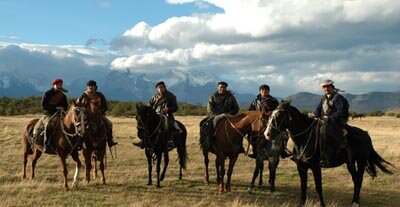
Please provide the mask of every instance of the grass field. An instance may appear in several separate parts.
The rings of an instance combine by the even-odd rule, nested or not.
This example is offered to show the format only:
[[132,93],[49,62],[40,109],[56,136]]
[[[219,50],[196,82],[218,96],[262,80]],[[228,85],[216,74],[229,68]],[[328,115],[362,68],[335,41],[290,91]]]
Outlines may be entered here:
[[[254,168],[254,160],[240,154],[232,176],[232,193],[217,193],[214,162],[215,156],[211,155],[210,169],[211,181],[210,185],[205,185],[203,181],[204,169],[202,154],[198,142],[198,123],[202,117],[194,116],[176,117],[185,124],[188,130],[188,138],[187,145],[189,156],[188,166],[184,174],[183,180],[178,180],[179,166],[176,161],[177,155],[175,150],[170,153],[170,164],[167,171],[166,178],[161,184],[161,188],[146,185],[147,181],[147,166],[144,152],[130,143],[136,139],[136,121],[132,118],[111,118],[114,124],[114,135],[119,143],[115,160],[108,153],[106,175],[107,185],[103,186],[100,179],[92,179],[91,183],[85,184],[83,172],[80,176],[81,181],[78,188],[66,192],[62,186],[62,175],[59,159],[55,156],[43,155],[37,163],[35,180],[21,180],[22,171],[21,130],[25,122],[38,116],[26,116],[0,117],[0,206],[208,206],[296,206],[298,202],[300,193],[300,183],[294,162],[288,159],[282,160],[278,168],[276,184],[277,192],[274,196],[270,194],[267,186],[258,187],[253,194],[246,193]],[[366,119],[350,121],[350,124],[369,131],[376,151],[387,160],[393,163],[397,166],[400,161],[400,119],[391,117],[367,117]],[[400,206],[400,169],[396,168],[393,175],[387,175],[379,172],[377,178],[373,180],[365,173],[361,197],[361,206]],[[323,186],[326,203],[330,206],[350,206],[353,192],[353,186],[350,175],[344,165],[334,169],[323,169]],[[318,199],[311,174],[309,171],[309,199],[306,206],[319,206]],[[74,163],[70,157],[68,161],[70,182],[74,172]],[[268,182],[268,172],[264,172],[264,182]]]

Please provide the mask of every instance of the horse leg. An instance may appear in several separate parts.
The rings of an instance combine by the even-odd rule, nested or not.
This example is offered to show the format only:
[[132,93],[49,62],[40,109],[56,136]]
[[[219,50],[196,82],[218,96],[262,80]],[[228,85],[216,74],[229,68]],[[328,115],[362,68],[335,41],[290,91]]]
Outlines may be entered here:
[[229,164],[228,173],[227,171],[227,176],[226,189],[225,187],[226,192],[230,192],[231,190],[231,178],[233,171],[234,166],[236,161],[237,161],[238,155],[235,155],[234,157],[230,159]]
[[265,161],[261,160],[259,162],[259,172],[258,170],[259,176],[259,184],[257,185],[262,186],[263,184],[263,176],[264,162]]
[[92,152],[88,150],[84,149],[83,151],[83,155],[85,159],[85,167],[86,169],[85,176],[87,184],[90,183],[90,172],[92,168],[91,157]]
[[79,179],[80,170],[81,166],[81,162],[79,158],[78,151],[74,151],[71,155],[71,156],[76,163],[76,165],[74,177],[72,185],[73,189],[75,187],[78,187]]
[[269,166],[268,164],[269,172],[269,179],[270,191],[273,195],[275,192],[275,186],[276,170],[279,163],[279,156],[278,159],[275,159],[273,158],[269,160]]
[[100,155],[99,156],[100,153],[98,153],[98,156],[95,157],[97,157],[99,162],[100,162],[100,169],[102,176],[102,184],[105,185],[106,185],[105,173],[104,170],[105,172],[104,156],[105,153],[103,153]]
[[165,153],[164,151],[164,165],[161,175],[160,180],[163,181],[165,177],[166,170],[168,166],[169,162],[169,155],[167,150]]
[[160,177],[161,165],[162,157],[162,153],[158,154],[157,155],[157,162],[156,166],[157,178],[157,186],[159,189],[160,185],[160,180],[161,182]]
[[219,175],[220,179],[219,188],[219,192],[225,192],[224,178],[225,172],[225,168],[224,164],[225,160],[225,156],[221,156],[221,154],[218,159],[219,165],[219,169],[220,167],[219,171],[220,171]]
[[26,168],[28,160],[29,152],[25,150],[23,154],[23,172],[22,179],[26,179]]
[[297,168],[299,175],[301,183],[301,198],[299,206],[304,206],[305,202],[306,202],[307,184],[307,174],[308,168],[300,163],[298,165],[297,163]]
[[218,154],[215,161],[216,168],[216,172],[217,174],[216,178],[218,186],[221,182],[221,178],[220,174],[221,176],[220,168],[220,164],[218,156]]
[[95,157],[92,153],[92,158],[90,159],[93,159],[94,169],[94,178],[96,179],[98,176],[98,171],[97,160],[98,162],[96,155]]
[[209,163],[208,152],[204,150],[203,151],[204,160],[205,168],[205,174],[204,176],[205,182],[208,186],[209,182],[209,173],[208,169]]
[[250,187],[248,188],[248,192],[251,193],[253,192],[254,184],[257,177],[260,171],[260,167],[261,168],[259,159],[257,157],[255,164],[256,162],[255,170],[254,170],[252,179]]
[[64,186],[65,190],[67,190],[68,192],[69,188],[67,181],[68,169],[67,170],[66,158],[62,155],[61,154],[60,159],[62,165],[62,169],[64,177]]
[[147,150],[145,150],[146,155],[148,163],[148,181],[147,185],[152,185],[152,160],[151,153]]
[[362,186],[364,170],[365,168],[365,163],[357,162],[357,169],[356,171],[354,163],[352,168],[348,163],[347,166],[348,170],[350,173],[351,174],[354,186],[354,190],[353,194],[352,205],[354,207],[358,207],[360,202],[360,191]]
[[34,155],[33,160],[32,158],[31,169],[31,179],[34,179],[35,175],[35,167],[38,159],[41,157],[42,153],[40,150],[36,149]]
[[319,165],[315,165],[310,169],[312,170],[314,179],[315,187],[320,199],[320,206],[325,207],[325,204],[322,191],[322,182],[321,167]]

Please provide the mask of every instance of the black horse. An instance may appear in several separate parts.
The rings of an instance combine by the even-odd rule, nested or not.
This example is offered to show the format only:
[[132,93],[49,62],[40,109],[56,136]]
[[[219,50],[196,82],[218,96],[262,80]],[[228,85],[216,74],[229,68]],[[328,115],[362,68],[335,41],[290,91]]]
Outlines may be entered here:
[[[137,133],[138,137],[142,139],[144,144],[145,153],[147,158],[148,164],[148,185],[152,185],[152,180],[151,176],[153,159],[157,161],[156,167],[157,175],[157,187],[160,187],[160,182],[164,179],[169,160],[167,144],[169,135],[170,133],[165,122],[165,117],[156,113],[151,107],[141,104],[136,105],[137,112],[136,116],[137,124]],[[179,160],[180,170],[179,175],[179,179],[182,179],[182,169],[186,169],[187,155],[186,144],[187,132],[185,127],[180,121],[176,121],[182,131],[178,136],[174,137],[174,142],[177,149]],[[164,165],[163,170],[160,177],[160,164],[161,166],[162,155],[164,155]]]
[[[288,102],[282,101],[272,115],[269,121],[268,126],[264,134],[268,139],[273,140],[281,131],[288,130],[295,145],[294,150],[294,154],[297,159],[296,163],[301,182],[301,196],[300,205],[303,206],[306,200],[307,180],[307,172],[310,168],[313,174],[316,190],[319,196],[321,206],[325,206],[322,191],[322,183],[320,161],[320,139],[317,126],[319,120],[308,117],[300,112]],[[394,166],[386,161],[374,150],[371,139],[368,133],[356,127],[346,126],[349,132],[348,139],[349,151],[345,149],[338,151],[333,162],[335,168],[345,163],[350,174],[351,174],[354,185],[354,192],[352,202],[354,206],[359,206],[360,198],[360,191],[362,186],[364,170],[366,170],[373,178],[377,176],[376,166],[381,169],[384,173],[392,174],[385,165]],[[326,140],[333,139],[328,132]]]

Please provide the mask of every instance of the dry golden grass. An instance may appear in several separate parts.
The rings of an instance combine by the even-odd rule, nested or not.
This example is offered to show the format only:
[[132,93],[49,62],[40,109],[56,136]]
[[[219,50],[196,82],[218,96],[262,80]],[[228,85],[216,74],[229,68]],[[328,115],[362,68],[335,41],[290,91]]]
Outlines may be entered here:
[[[89,185],[84,182],[84,173],[80,174],[81,181],[80,186],[67,192],[62,187],[62,175],[58,158],[54,156],[43,155],[38,162],[35,180],[21,180],[22,168],[22,156],[20,140],[21,129],[24,123],[37,116],[17,116],[13,117],[0,117],[0,151],[1,155],[0,174],[0,206],[208,206],[295,206],[298,201],[300,192],[299,185],[299,179],[294,163],[289,160],[282,160],[278,168],[276,185],[277,191],[276,195],[271,195],[267,187],[258,187],[253,194],[247,193],[247,187],[250,183],[255,161],[241,154],[233,172],[231,193],[217,193],[215,178],[214,156],[211,154],[211,184],[207,186],[203,181],[204,168],[202,155],[198,142],[198,123],[202,117],[192,116],[176,117],[186,125],[189,133],[187,144],[189,156],[188,168],[184,173],[183,181],[178,180],[179,166],[176,160],[177,156],[175,150],[170,153],[170,164],[167,171],[166,179],[161,183],[162,187],[147,186],[147,165],[143,151],[135,147],[130,143],[136,138],[136,124],[134,118],[110,118],[114,123],[114,132],[116,139],[119,143],[116,158],[112,159],[108,152],[106,175],[107,185],[103,186],[99,179],[93,179]],[[391,117],[368,117],[362,120],[354,120],[349,123],[369,131],[375,148],[385,159],[395,164],[400,162],[400,119]],[[387,175],[380,172],[374,181],[365,173],[363,187],[361,193],[361,206],[400,206],[400,184],[399,169],[394,169],[395,175]],[[325,199],[329,206],[350,206],[353,192],[353,183],[344,165],[336,169],[323,169],[323,183]],[[319,206],[311,174],[309,172],[309,200],[306,206]],[[74,164],[71,158],[68,158],[70,181],[74,172]],[[264,172],[264,182],[268,182],[268,171]]]

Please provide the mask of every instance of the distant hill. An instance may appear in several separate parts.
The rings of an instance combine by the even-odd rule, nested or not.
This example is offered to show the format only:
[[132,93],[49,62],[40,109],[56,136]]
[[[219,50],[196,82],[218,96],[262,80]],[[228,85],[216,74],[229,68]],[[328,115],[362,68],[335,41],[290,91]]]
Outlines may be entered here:
[[[345,93],[343,94],[345,98],[349,101],[350,107],[350,111],[362,113],[378,110],[382,111],[386,111],[395,109],[400,108],[400,91],[396,92],[371,92],[363,94],[357,94],[357,95]],[[320,100],[322,95],[318,95],[310,93],[302,92],[287,97],[285,100],[292,100],[292,105],[300,109],[313,110],[318,104]]]

